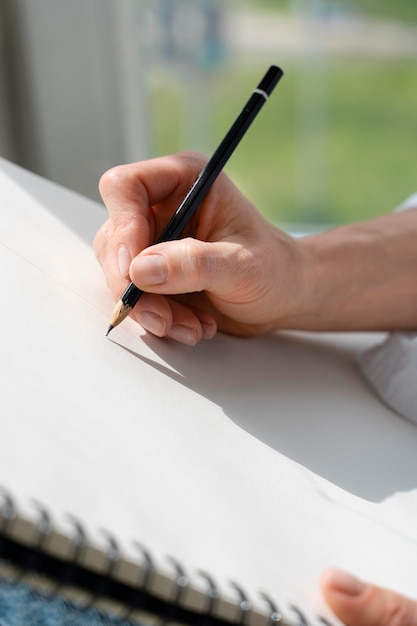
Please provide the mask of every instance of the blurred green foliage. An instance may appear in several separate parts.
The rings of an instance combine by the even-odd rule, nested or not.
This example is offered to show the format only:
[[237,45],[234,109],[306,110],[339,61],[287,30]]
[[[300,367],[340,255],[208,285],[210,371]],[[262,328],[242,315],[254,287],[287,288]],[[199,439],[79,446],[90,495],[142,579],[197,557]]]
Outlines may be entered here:
[[[276,223],[335,224],[366,219],[389,211],[417,189],[417,58],[340,56],[335,54],[318,63],[313,60],[292,58],[283,61],[285,76],[226,167],[226,172],[267,218]],[[265,69],[267,64],[235,60],[232,64],[200,81],[200,104],[206,100],[205,152],[210,153],[221,139]],[[184,92],[174,77],[171,83],[163,80],[154,85],[152,105],[158,124],[154,137],[154,154],[176,151],[184,147],[200,149],[190,138],[184,140],[185,129],[190,120],[190,105],[184,106]],[[255,9],[285,11],[296,7],[347,14],[356,13],[373,17],[417,23],[417,0],[310,0],[246,0],[245,6]]]
[[391,19],[417,22],[417,3],[413,0],[350,0],[348,5],[357,11],[371,15]]
[[[320,7],[328,11],[352,12],[377,17],[397,20],[417,22],[417,4],[416,0],[320,0],[315,2],[308,0],[312,7]],[[270,0],[247,0],[248,5],[258,9],[264,8],[276,10],[284,10],[301,3],[305,8],[307,5],[307,0]]]
[[[337,59],[326,63],[324,72],[324,111],[315,126],[314,118],[306,130],[300,120],[299,103],[303,77],[297,64],[286,64],[284,77],[225,168],[233,180],[252,200],[266,217],[276,223],[341,223],[365,219],[389,211],[409,194],[417,191],[417,62],[400,60]],[[215,77],[207,87],[213,95],[211,103],[212,120],[207,119],[210,144],[206,152],[211,152],[227,130],[265,69],[265,64],[224,71]],[[182,131],[185,124],[182,91],[161,81],[153,90],[154,117],[159,121],[155,136],[154,153],[159,154],[175,151],[182,147]],[[303,106],[304,116],[309,115],[309,99]]]

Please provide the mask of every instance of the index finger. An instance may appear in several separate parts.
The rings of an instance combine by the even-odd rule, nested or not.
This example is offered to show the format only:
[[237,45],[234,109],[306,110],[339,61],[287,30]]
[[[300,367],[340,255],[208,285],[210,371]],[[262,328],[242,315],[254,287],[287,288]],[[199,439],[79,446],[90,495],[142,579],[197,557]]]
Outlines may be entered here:
[[155,240],[173,214],[204,164],[204,158],[191,153],[178,154],[115,167],[105,173],[100,180],[99,190],[108,211],[113,228],[112,243],[116,249],[124,245],[132,258]]

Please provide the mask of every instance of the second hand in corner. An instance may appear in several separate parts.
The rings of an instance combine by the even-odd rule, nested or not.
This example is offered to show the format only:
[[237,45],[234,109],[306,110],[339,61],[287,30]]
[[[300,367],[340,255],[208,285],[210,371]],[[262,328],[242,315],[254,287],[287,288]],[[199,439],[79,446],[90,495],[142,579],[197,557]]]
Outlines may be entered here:
[[[157,241],[157,243],[178,239],[205,197],[214,182],[262,107],[283,75],[283,71],[278,66],[271,66],[258,85],[253,91],[249,99],[222,141],[202,171]],[[107,331],[106,336],[129,315],[143,293],[136,285],[130,283],[117,302]]]

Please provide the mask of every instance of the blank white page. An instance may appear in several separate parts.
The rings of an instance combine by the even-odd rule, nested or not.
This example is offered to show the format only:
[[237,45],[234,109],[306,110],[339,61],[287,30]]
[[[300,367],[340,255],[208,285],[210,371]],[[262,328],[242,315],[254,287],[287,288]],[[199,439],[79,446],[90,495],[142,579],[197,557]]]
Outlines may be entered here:
[[268,591],[284,613],[294,603],[310,615],[326,611],[317,586],[321,570],[332,564],[411,595],[415,592],[415,565],[417,561],[417,428],[382,405],[361,377],[356,365],[356,353],[379,338],[371,335],[285,333],[249,340],[220,335],[193,348],[148,336],[130,318],[104,338],[113,305],[91,247],[91,237],[106,217],[103,207],[2,161],[0,175],[0,290],[2,302],[0,337],[2,448],[0,455],[0,484],[11,492],[24,511],[33,499],[43,502],[57,524],[70,512],[81,520],[94,540],[104,528],[117,537],[126,554],[134,557],[134,541],[146,545],[160,568],[169,571],[168,554],[182,562],[192,581],[196,570],[209,571],[225,594],[234,594],[229,581],[237,581],[256,604],[260,591]]

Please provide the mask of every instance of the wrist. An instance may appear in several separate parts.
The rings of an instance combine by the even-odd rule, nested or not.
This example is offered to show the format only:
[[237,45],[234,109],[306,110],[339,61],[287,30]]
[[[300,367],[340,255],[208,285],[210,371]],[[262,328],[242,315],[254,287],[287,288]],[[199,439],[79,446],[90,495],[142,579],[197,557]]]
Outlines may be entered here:
[[343,226],[303,238],[299,243],[304,259],[304,306],[301,314],[292,320],[293,328],[328,331],[377,329],[386,326],[379,314],[383,308],[390,280],[386,281],[388,269],[389,259],[384,258],[384,239],[378,231],[360,224]]
[[[326,299],[326,283],[328,287],[328,278],[324,277],[325,264],[320,261],[321,244],[317,240],[315,235],[294,239],[294,248],[289,262],[292,263],[292,269],[289,273],[289,304],[284,312],[280,306],[276,308],[281,312],[275,324],[275,329],[306,330],[313,330],[322,328],[325,323],[323,319],[324,309],[324,303]],[[279,290],[278,296],[280,300],[281,295]]]
[[299,314],[285,321],[287,328],[318,330],[386,330],[415,328],[417,324],[417,291],[415,277],[417,270],[417,248],[415,244],[417,233],[417,211],[411,211],[407,214],[392,214],[354,225],[343,226],[315,235],[308,236],[298,241],[303,263],[304,302]]
[[321,310],[320,300],[322,296],[319,288],[323,285],[319,277],[317,260],[314,250],[315,246],[313,241],[307,243],[307,238],[293,238],[279,230],[275,230],[270,254],[271,264],[271,283],[276,286],[270,291],[269,303],[264,308],[272,314],[270,323],[267,323],[267,330],[291,329],[304,330],[316,328],[320,324],[318,320]]

